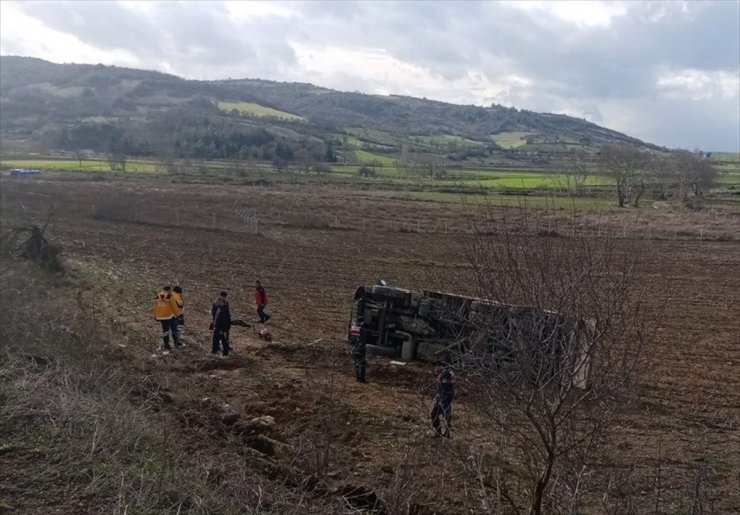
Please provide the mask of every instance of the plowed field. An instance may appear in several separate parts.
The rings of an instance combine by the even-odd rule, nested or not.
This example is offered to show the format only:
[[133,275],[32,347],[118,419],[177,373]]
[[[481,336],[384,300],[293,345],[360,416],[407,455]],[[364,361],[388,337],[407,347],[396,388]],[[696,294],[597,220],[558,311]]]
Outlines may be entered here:
[[[325,467],[325,477],[349,480],[380,493],[389,505],[402,490],[413,499],[417,512],[477,512],[477,491],[467,488],[456,465],[442,466],[467,449],[497,445],[484,424],[467,408],[464,376],[456,403],[454,439],[448,443],[428,438],[428,416],[434,384],[430,364],[391,365],[386,358],[370,358],[368,385],[355,384],[344,338],[352,294],[358,285],[371,283],[378,277],[407,288],[450,288],[448,278],[464,275],[465,265],[460,247],[469,213],[453,205],[376,197],[370,192],[293,188],[198,186],[149,180],[111,181],[3,180],[3,226],[44,221],[51,206],[56,210],[48,235],[63,246],[66,258],[96,281],[91,295],[104,305],[101,323],[112,323],[122,335],[138,334],[147,343],[135,350],[143,363],[153,363],[166,373],[172,388],[188,399],[215,398],[251,416],[273,415],[282,440],[293,449],[306,446],[304,467]],[[712,502],[716,512],[740,512],[737,486],[740,475],[740,241],[705,241],[667,238],[647,244],[643,281],[670,296],[653,298],[655,337],[644,357],[647,373],[639,380],[640,402],[619,414],[608,466],[632,468],[650,489],[659,468],[666,493],[688,488],[697,461],[710,463]],[[254,322],[253,282],[260,278],[270,297],[272,344],[259,340],[254,329],[232,329],[233,358],[214,362],[206,358],[209,345],[208,323],[211,301],[221,289],[229,290],[233,316]],[[181,284],[185,292],[188,348],[171,356],[158,355],[158,329],[150,315],[151,299],[163,284]],[[737,234],[737,218],[725,220],[720,234]],[[318,449],[323,449],[327,463],[321,464]]]

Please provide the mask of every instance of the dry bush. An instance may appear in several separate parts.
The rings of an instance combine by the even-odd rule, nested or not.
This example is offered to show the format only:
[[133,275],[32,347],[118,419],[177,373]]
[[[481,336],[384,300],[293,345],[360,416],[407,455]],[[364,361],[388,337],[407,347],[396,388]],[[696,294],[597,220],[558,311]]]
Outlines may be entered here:
[[592,463],[605,439],[616,411],[630,396],[635,367],[647,334],[642,305],[647,291],[635,278],[645,243],[640,240],[619,241],[608,228],[600,238],[580,235],[574,226],[565,237],[541,237],[531,231],[532,225],[522,213],[513,220],[506,211],[482,210],[482,230],[475,231],[468,241],[466,251],[477,289],[476,296],[496,307],[476,312],[476,317],[466,319],[468,346],[484,351],[460,356],[460,364],[471,385],[470,402],[502,440],[496,458],[519,470],[519,474],[502,477],[494,489],[479,481],[486,512],[500,512],[492,507],[506,505],[502,512],[555,513],[578,512]]
[[[0,327],[0,434],[3,464],[0,494],[4,507],[17,512],[46,513],[51,505],[73,512],[142,513],[278,513],[337,512],[338,500],[311,497],[295,486],[289,488],[257,453],[240,445],[233,436],[182,430],[177,417],[171,416],[161,403],[160,390],[167,381],[154,370],[142,372],[131,366],[133,357],[111,342],[115,337],[105,324],[105,316],[73,279],[45,275],[25,262],[5,258],[0,263],[3,280],[0,292],[0,310],[3,315]],[[126,341],[128,347],[145,346],[145,342]],[[71,301],[77,288],[77,303]]]
[[46,233],[49,226],[53,221],[54,213],[53,208],[49,213],[46,221],[43,226],[32,224],[25,226],[4,228],[0,236],[0,255],[4,258],[20,257],[36,264],[43,270],[57,274],[64,274],[65,268],[62,259],[62,247],[47,240]]

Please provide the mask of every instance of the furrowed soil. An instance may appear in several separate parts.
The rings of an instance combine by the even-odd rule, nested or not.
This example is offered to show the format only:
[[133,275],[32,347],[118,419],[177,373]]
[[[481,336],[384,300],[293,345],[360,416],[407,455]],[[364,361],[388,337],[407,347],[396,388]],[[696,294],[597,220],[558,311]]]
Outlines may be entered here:
[[[184,421],[173,430],[192,436],[193,427],[210,427],[205,414],[216,402],[219,412],[238,414],[240,422],[267,416],[275,418],[270,437],[278,448],[265,451],[272,463],[288,465],[306,477],[316,478],[323,484],[306,495],[347,498],[347,510],[372,506],[373,494],[381,498],[388,513],[478,513],[481,505],[475,485],[464,479],[456,457],[472,449],[495,448],[497,440],[467,403],[464,376],[455,403],[455,427],[452,442],[429,438],[429,413],[434,386],[431,364],[415,363],[399,366],[382,357],[369,357],[368,385],[355,383],[345,341],[351,298],[357,286],[371,284],[379,277],[404,288],[451,289],[450,277],[460,281],[459,292],[470,290],[463,282],[468,270],[461,246],[472,214],[459,206],[376,197],[370,192],[312,188],[187,185],[149,178],[111,181],[2,178],[2,227],[7,228],[44,222],[52,206],[55,213],[46,234],[62,246],[70,266],[93,282],[86,295],[98,304],[100,323],[113,328],[115,336],[100,346],[127,345],[119,367],[156,372],[175,399],[161,407]],[[712,472],[706,483],[715,513],[740,512],[740,318],[740,225],[736,216],[714,217],[716,240],[677,238],[673,229],[665,232],[666,238],[647,240],[641,279],[656,292],[670,292],[651,299],[655,337],[644,355],[638,402],[619,413],[607,458],[598,467],[633,471],[643,481],[642,494],[654,488],[658,471],[666,500],[689,486],[697,463],[707,463]],[[233,317],[255,324],[253,280],[260,279],[268,291],[272,343],[258,339],[258,326],[231,329],[233,356],[222,360],[208,358],[210,304],[220,290],[228,290]],[[163,284],[180,284],[184,289],[187,346],[165,357],[160,353],[159,329],[150,313],[153,296]],[[6,490],[6,503],[21,510],[32,505]],[[15,479],[5,472],[0,485],[11,485]],[[660,234],[659,219],[653,219],[656,235]],[[225,430],[216,423],[214,434]]]

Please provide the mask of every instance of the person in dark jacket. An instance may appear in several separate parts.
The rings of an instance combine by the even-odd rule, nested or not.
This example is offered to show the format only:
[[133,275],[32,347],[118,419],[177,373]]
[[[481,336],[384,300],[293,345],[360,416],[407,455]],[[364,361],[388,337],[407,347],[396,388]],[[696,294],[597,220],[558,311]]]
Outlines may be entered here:
[[211,354],[216,355],[222,346],[222,356],[227,357],[230,351],[229,340],[229,331],[232,323],[228,301],[226,300],[227,292],[221,292],[214,302],[212,308],[212,314],[213,320],[211,324],[211,329],[213,330],[212,341],[212,349]]
[[437,389],[431,414],[432,425],[435,431],[435,436],[439,436],[450,437],[452,410],[452,404],[455,393],[455,384],[456,378],[451,366],[436,369],[437,375]]
[[265,289],[261,284],[259,280],[257,280],[255,290],[255,301],[257,308],[257,312],[260,322],[264,324],[266,322],[272,317],[264,311],[267,304],[268,304],[268,300]]
[[363,320],[359,318],[356,323],[351,325],[349,330],[348,339],[357,382],[366,383],[366,354],[367,332],[367,327]]

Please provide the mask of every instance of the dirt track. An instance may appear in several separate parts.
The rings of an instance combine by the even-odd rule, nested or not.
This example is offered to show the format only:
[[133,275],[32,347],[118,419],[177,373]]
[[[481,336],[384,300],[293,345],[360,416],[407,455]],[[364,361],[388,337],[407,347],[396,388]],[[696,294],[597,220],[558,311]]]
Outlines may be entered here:
[[[368,386],[354,384],[343,339],[352,291],[381,277],[408,288],[439,286],[440,277],[456,276],[464,266],[453,222],[443,232],[428,234],[369,225],[380,218],[404,218],[412,229],[430,221],[437,227],[464,218],[448,206],[396,200],[377,204],[367,195],[350,199],[341,191],[307,192],[126,182],[115,183],[38,181],[32,182],[4,180],[4,223],[42,222],[52,200],[58,211],[50,236],[62,243],[69,259],[96,277],[105,277],[100,294],[116,300],[117,314],[113,323],[123,331],[151,336],[151,347],[140,349],[142,359],[148,359],[157,345],[156,330],[149,313],[151,298],[163,283],[179,283],[185,288],[187,326],[192,346],[160,365],[171,369],[173,387],[190,389],[193,396],[215,396],[249,414],[274,416],[284,438],[292,444],[323,438],[337,442],[335,465],[361,483],[382,491],[390,489],[403,463],[414,463],[419,470],[414,480],[428,494],[417,501],[425,506],[455,507],[476,505],[475,492],[460,491],[434,465],[438,455],[435,444],[424,438],[432,380],[429,366],[418,364],[395,368],[381,358],[371,358]],[[740,499],[732,487],[740,477],[740,242],[652,241],[648,247],[645,280],[658,292],[668,285],[669,300],[655,299],[654,309],[664,313],[657,323],[656,339],[645,355],[647,373],[640,382],[641,403],[619,416],[614,464],[634,464],[648,478],[660,460],[668,489],[681,486],[697,459],[705,459],[714,467],[719,511],[740,510]],[[208,313],[212,299],[221,288],[229,290],[234,313],[253,320],[252,284],[259,277],[270,295],[272,345],[260,342],[252,330],[232,330],[236,358],[214,364],[206,359]],[[456,407],[456,442],[494,443],[466,408],[464,385]],[[282,221],[263,226],[254,235],[241,210],[269,204],[270,213],[280,209]],[[333,220],[352,220],[353,226],[367,214],[367,231],[332,228]],[[191,221],[190,226],[161,223],[174,216]],[[211,208],[219,213],[213,229]]]

